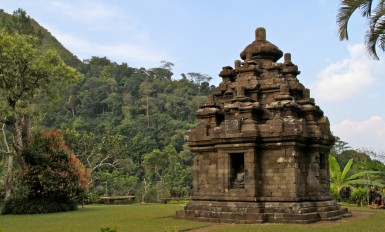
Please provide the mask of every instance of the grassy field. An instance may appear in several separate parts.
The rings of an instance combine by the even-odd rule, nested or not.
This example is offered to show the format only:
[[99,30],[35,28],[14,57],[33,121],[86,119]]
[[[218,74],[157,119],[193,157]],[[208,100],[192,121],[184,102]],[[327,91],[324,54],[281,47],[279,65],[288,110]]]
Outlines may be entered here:
[[132,231],[175,231],[207,225],[203,223],[180,220],[175,220],[170,216],[175,215],[176,210],[182,209],[182,206],[177,204],[157,204],[153,205],[96,205],[86,206],[83,208],[79,207],[78,211],[70,212],[36,215],[0,215],[0,232],[99,232],[101,228],[117,228],[117,232]]
[[353,217],[335,222],[323,222],[307,225],[291,225],[273,224],[251,225],[218,224],[202,223],[198,222],[174,219],[172,218],[176,210],[182,209],[182,205],[176,204],[156,204],[152,205],[95,205],[87,206],[76,211],[71,212],[37,215],[0,215],[0,232],[99,232],[101,228],[116,228],[118,232],[135,231],[184,231],[196,228],[201,228],[193,231],[261,231],[265,232],[280,231],[286,232],[317,231],[347,231],[351,232],[360,231],[368,231],[372,232],[381,231],[385,231],[385,210],[375,210],[363,207],[349,207],[353,213]]

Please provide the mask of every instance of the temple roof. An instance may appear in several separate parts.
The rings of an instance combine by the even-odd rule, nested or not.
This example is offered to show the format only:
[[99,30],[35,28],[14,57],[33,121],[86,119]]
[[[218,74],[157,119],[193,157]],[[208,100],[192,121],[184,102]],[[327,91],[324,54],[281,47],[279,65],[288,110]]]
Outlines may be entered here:
[[256,29],[255,34],[256,39],[250,44],[240,53],[240,57],[244,60],[252,59],[254,60],[258,60],[262,59],[265,60],[270,60],[274,62],[278,60],[282,57],[283,53],[279,48],[270,42],[266,40],[266,30],[261,27]]

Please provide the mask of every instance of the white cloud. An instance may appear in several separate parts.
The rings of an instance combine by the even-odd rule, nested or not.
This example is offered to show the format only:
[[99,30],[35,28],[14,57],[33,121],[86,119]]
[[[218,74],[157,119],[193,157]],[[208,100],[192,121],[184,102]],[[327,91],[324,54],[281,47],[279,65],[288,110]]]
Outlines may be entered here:
[[341,101],[357,97],[364,91],[366,87],[372,84],[376,81],[376,76],[385,72],[385,66],[383,61],[375,61],[368,58],[365,52],[365,48],[363,44],[358,44],[354,45],[348,45],[348,49],[351,57],[330,64],[319,73],[318,78],[313,87],[316,99],[328,101]]
[[75,3],[72,4],[68,2],[64,1],[54,1],[51,3],[52,7],[57,8],[57,12],[61,12],[61,13],[66,15],[70,18],[79,21],[87,21],[108,20],[114,18],[118,13],[119,9],[116,8],[109,5],[99,3],[95,2],[83,1],[75,4]]
[[88,59],[92,56],[105,56],[115,62],[125,62],[130,64],[135,63],[143,67],[150,67],[154,65],[158,65],[161,60],[167,59],[167,55],[160,51],[155,50],[151,50],[147,48],[137,44],[131,43],[112,43],[108,44],[104,43],[98,43],[94,41],[90,41],[82,38],[75,35],[70,34],[66,34],[55,32],[55,36],[68,50],[72,51],[76,51],[75,55],[79,57],[79,59]]
[[358,121],[347,119],[338,124],[331,125],[332,130],[335,135],[340,137],[344,141],[354,148],[371,148],[377,150],[385,151],[385,120],[380,116],[373,116],[368,119],[362,121]]
[[167,59],[166,55],[161,52],[147,49],[147,48],[135,45],[136,44],[120,43],[122,44],[118,44],[106,45],[100,46],[100,48],[99,52],[108,56],[112,57],[116,57],[117,59],[124,60],[129,60],[137,62],[154,63],[152,62],[160,63],[161,60]]

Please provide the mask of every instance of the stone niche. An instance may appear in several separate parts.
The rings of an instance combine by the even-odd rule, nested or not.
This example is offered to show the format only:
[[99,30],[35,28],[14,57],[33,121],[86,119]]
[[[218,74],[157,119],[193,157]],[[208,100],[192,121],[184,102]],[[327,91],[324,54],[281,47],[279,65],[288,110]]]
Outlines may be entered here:
[[297,80],[298,67],[292,63],[290,54],[285,54],[283,63],[276,62],[284,55],[278,47],[266,40],[265,28],[257,28],[256,39],[240,53],[241,60],[235,60],[234,68],[225,65],[219,75],[223,80],[208,98],[208,103],[200,107],[196,112],[198,125],[186,133],[186,140],[194,155],[193,176],[193,189],[192,198],[183,210],[177,212],[176,217],[203,221],[233,223],[262,223],[266,222],[289,223],[309,223],[321,220],[336,220],[350,215],[346,208],[342,208],[332,200],[330,192],[328,155],[334,140],[329,127],[329,122],[320,108],[310,96],[310,91]]

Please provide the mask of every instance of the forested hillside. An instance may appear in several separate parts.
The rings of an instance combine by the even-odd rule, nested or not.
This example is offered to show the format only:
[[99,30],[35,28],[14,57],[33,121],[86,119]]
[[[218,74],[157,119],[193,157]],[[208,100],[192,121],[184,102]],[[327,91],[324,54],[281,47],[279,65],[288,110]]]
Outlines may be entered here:
[[168,62],[163,62],[161,67],[147,69],[130,67],[126,64],[117,64],[105,58],[94,57],[85,61],[79,70],[84,74],[84,78],[80,83],[71,86],[63,91],[62,97],[46,108],[46,112],[41,121],[42,128],[60,128],[63,132],[66,142],[75,152],[81,160],[93,170],[93,181],[91,186],[95,188],[94,192],[98,194],[117,195],[128,194],[130,188],[133,195],[138,190],[137,185],[147,184],[148,188],[163,196],[152,195],[152,202],[166,196],[179,196],[189,194],[191,182],[189,170],[192,160],[192,156],[184,143],[184,133],[195,124],[195,112],[199,105],[205,102],[208,94],[213,87],[206,81],[194,82],[196,75],[208,81],[209,77],[195,73],[190,73],[184,78],[172,80],[172,64]]
[[76,67],[81,64],[81,61],[74,55],[63,46],[51,33],[41,26],[33,19],[28,16],[24,10],[20,9],[16,10],[11,16],[0,9],[0,27],[12,32],[17,32],[25,34],[37,36],[40,41],[42,50],[53,49],[58,52],[58,53],[64,61],[64,62],[73,67]]
[[[158,67],[148,69],[131,67],[127,63],[118,64],[104,57],[92,57],[81,62],[61,45],[51,34],[27,15],[25,11],[18,9],[12,16],[0,11],[0,26],[8,31],[37,36],[41,44],[41,50],[54,49],[60,54],[64,62],[78,70],[83,76],[81,81],[74,84],[62,86],[57,94],[48,101],[36,102],[34,114],[31,114],[31,132],[46,130],[59,130],[63,135],[66,143],[86,166],[91,174],[89,191],[93,196],[110,195],[136,195],[144,201],[156,201],[166,197],[187,196],[191,189],[191,175],[190,170],[192,155],[184,144],[184,133],[195,124],[195,112],[199,106],[204,103],[213,86],[209,84],[211,77],[193,71],[182,76],[174,76],[172,72],[173,63],[162,61]],[[6,140],[11,143],[10,129],[4,124],[7,134]],[[1,157],[3,170],[5,170],[5,157]]]

